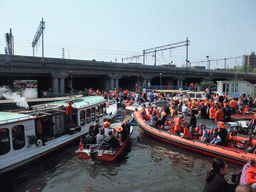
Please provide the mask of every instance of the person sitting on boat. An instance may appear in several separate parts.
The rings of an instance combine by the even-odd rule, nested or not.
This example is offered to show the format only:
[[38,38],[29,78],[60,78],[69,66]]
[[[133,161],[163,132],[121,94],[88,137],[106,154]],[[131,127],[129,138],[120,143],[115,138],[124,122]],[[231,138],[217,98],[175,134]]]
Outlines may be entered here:
[[245,175],[247,184],[251,185],[255,191],[256,189],[256,160],[255,162],[254,160],[250,162],[251,166],[252,167],[248,167],[245,172]]
[[250,108],[249,105],[245,105],[243,112],[243,114],[244,114],[248,113]]
[[180,137],[181,129],[181,122],[184,117],[183,115],[178,115],[174,120],[174,130]]
[[156,128],[157,127],[162,129],[165,124],[167,117],[167,112],[166,114],[165,110],[163,106],[161,114],[161,118],[157,120],[156,124]]
[[126,131],[129,136],[130,132],[130,127],[133,126],[138,126],[138,124],[130,122],[130,119],[128,118],[126,118],[123,122],[125,126]]
[[156,127],[157,121],[158,117],[157,119],[156,111],[153,111],[151,116],[151,120],[150,124],[152,127]]
[[151,116],[153,111],[153,106],[152,105],[148,111],[148,112]]
[[105,117],[103,121],[103,126],[105,133],[105,135],[108,135],[108,132],[111,131],[110,126],[110,121],[109,123],[108,118]]
[[209,138],[208,133],[206,127],[206,126],[207,125],[203,124],[201,125],[203,134],[202,133],[201,141],[209,142]]
[[190,113],[191,116],[189,124],[190,128],[190,131],[192,135],[194,134],[197,122],[196,116],[195,115],[195,111],[193,110],[191,110]]
[[192,136],[190,132],[188,127],[188,123],[187,122],[183,122],[185,123],[181,123],[183,124],[181,125],[183,129],[183,136],[182,134],[181,138],[189,139],[192,139]]
[[223,122],[219,122],[217,123],[218,127],[218,131],[213,139],[210,143],[217,145],[225,146],[226,144],[226,138],[228,133],[226,127]]
[[146,99],[145,106],[147,108],[149,108],[151,106],[149,101],[150,100]]
[[95,123],[93,131],[93,135],[96,136],[99,132],[100,125],[99,124],[99,120],[98,118],[95,122]]
[[121,144],[126,140],[128,135],[127,134],[125,129],[124,129],[120,126],[119,125],[116,129],[116,136],[120,144]]
[[86,135],[85,136],[83,140],[83,142],[85,145],[88,144],[96,144],[96,138],[93,134],[93,130],[94,126],[92,124],[89,128],[89,133]]
[[74,103],[73,101],[69,101],[67,106],[66,107],[66,115],[68,119],[69,122],[67,126],[69,128],[73,123],[72,114],[72,110],[73,110],[76,108],[72,106]]
[[142,117],[145,118],[146,112],[145,107],[142,107],[141,112]]
[[189,111],[188,108],[188,107],[186,103],[184,103],[181,108],[182,114],[185,116],[187,116]]
[[101,144],[103,140],[107,137],[105,134],[104,128],[103,127],[99,129],[99,132],[96,137],[96,142],[97,144]]
[[117,148],[120,146],[120,145],[118,140],[112,131],[112,130],[108,132],[108,136],[105,138],[101,144],[101,148],[102,147],[106,149],[109,148],[114,148],[112,149]]
[[213,161],[211,169],[207,171],[207,174],[205,180],[206,181],[203,192],[227,192],[231,191],[231,188],[227,181],[226,181],[224,177],[228,170],[228,166],[225,161],[221,158],[215,158]]

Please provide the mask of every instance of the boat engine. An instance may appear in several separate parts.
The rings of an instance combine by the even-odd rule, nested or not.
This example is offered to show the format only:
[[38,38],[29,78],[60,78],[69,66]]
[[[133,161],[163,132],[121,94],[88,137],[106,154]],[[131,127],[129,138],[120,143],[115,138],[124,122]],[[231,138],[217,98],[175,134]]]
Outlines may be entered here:
[[246,153],[254,153],[255,149],[256,149],[256,145],[252,146],[254,147],[249,147],[243,151]]

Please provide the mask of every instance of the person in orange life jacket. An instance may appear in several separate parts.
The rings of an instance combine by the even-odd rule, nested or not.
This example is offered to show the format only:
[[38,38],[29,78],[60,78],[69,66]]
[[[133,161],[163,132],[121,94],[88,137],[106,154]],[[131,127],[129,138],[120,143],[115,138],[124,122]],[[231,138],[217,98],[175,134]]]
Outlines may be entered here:
[[185,123],[181,123],[183,124],[181,125],[183,129],[183,133],[185,133],[180,137],[183,138],[188,139],[192,139],[192,136],[188,128],[188,124],[186,121]]
[[123,144],[122,143],[127,139],[127,134],[124,128],[123,130],[123,127],[119,126],[115,129],[116,131],[116,138],[118,139],[119,143]]
[[152,115],[153,109],[152,105],[151,108],[149,110],[149,114]]
[[181,130],[181,121],[183,120],[184,116],[182,115],[178,115],[174,120],[174,129],[176,133],[180,136]]
[[218,105],[217,109],[218,107],[218,109],[215,114],[215,121],[223,121],[224,116],[224,112],[221,110],[221,106]]
[[69,123],[67,126],[69,128],[73,123],[72,114],[72,110],[76,109],[72,106],[74,103],[73,101],[69,101],[67,106],[66,107],[66,115],[68,119]]
[[218,127],[218,131],[213,139],[210,143],[217,145],[225,146],[226,144],[226,138],[228,133],[226,129],[226,127],[223,122],[219,122],[217,123]]
[[247,184],[248,184],[252,186],[255,191],[256,189],[256,164],[255,160],[251,161],[250,160],[251,167],[248,167],[245,172],[245,176]]
[[106,135],[108,135],[108,132],[111,131],[110,126],[110,121],[109,123],[108,118],[105,117],[103,120],[103,126],[105,134]]

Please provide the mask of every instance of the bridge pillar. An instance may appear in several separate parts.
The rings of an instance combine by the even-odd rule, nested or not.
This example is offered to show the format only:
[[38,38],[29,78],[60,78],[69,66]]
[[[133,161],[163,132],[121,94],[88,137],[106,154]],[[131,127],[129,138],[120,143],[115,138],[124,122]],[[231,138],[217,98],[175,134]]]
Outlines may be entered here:
[[185,78],[186,77],[178,76],[177,79],[177,86],[183,86],[183,81]]
[[119,80],[122,76],[123,75],[113,74],[108,74],[108,76],[110,79],[110,85],[109,90],[112,90],[117,89],[118,91],[119,87]]
[[52,87],[53,93],[57,93],[55,94],[59,93],[64,94],[65,92],[65,78],[69,75],[65,73],[58,73],[54,72],[53,74],[52,72]]
[[142,75],[142,76],[144,79],[143,85],[146,87],[148,87],[149,83],[151,86],[151,79],[155,78],[152,76],[146,75]]

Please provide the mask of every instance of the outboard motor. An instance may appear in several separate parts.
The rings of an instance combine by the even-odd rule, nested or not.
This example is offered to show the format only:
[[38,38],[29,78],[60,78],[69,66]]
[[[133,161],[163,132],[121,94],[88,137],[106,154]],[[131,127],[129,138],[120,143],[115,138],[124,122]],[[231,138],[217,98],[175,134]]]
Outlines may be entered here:
[[97,160],[98,153],[97,150],[96,151],[94,147],[90,147],[90,155],[92,160]]
[[256,147],[256,145],[252,146],[254,147],[249,147],[243,151],[246,153],[253,153],[255,151]]

